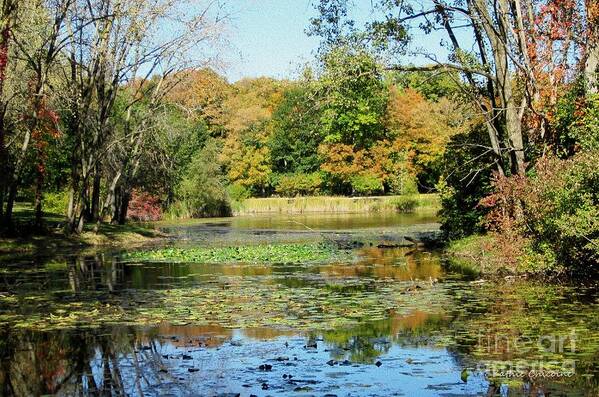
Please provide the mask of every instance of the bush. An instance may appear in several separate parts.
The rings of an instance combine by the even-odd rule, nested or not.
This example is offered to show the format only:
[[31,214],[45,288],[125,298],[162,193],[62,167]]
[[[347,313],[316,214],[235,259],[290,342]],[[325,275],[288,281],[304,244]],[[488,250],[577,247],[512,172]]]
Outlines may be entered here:
[[239,202],[247,199],[251,197],[251,191],[244,186],[237,184],[232,184],[227,186],[227,191],[228,195],[232,201]]
[[400,196],[392,201],[393,206],[397,212],[406,213],[414,212],[414,211],[419,205],[418,199],[413,196]]
[[491,182],[492,170],[490,166],[495,160],[492,154],[486,147],[488,138],[483,126],[478,126],[468,133],[458,134],[452,138],[443,157],[443,176],[437,188],[441,195],[441,206],[440,217],[443,231],[447,239],[458,239],[471,235],[484,232],[484,217],[488,210],[478,205],[481,200],[492,192]]
[[365,175],[361,175],[355,176],[351,178],[351,185],[354,192],[355,193],[362,196],[369,196],[383,193],[384,189],[383,183],[381,179],[373,175],[363,174]]
[[168,211],[170,217],[187,218],[225,216],[231,215],[231,209],[230,200],[220,168],[217,161],[218,157],[218,149],[215,141],[209,141],[205,147],[194,155],[182,180],[176,190],[176,199]]
[[[554,118],[552,116],[551,130],[556,132],[555,136],[552,135],[554,151],[560,156],[571,156],[578,150],[599,150],[599,94],[588,96],[583,84],[575,84],[572,89],[565,94],[558,102],[555,108]],[[546,142],[542,142],[540,150],[546,146]]]
[[319,195],[323,180],[321,174],[317,172],[308,174],[302,173],[284,175],[280,175],[276,183],[275,192],[285,197]]
[[392,194],[403,195],[413,195],[418,193],[418,185],[416,177],[407,172],[404,172],[389,179],[388,182],[390,191]]
[[60,215],[66,215],[69,201],[69,193],[65,191],[63,192],[45,192],[43,196],[43,204],[44,212],[49,213]]
[[159,198],[146,192],[135,189],[132,193],[127,212],[128,218],[137,221],[157,221],[161,219],[163,215],[160,200]]
[[[518,244],[509,243],[518,250],[513,254],[521,258],[540,256],[556,264],[561,264],[573,270],[586,272],[599,264],[599,166],[599,150],[578,154],[566,161],[553,157],[542,158],[537,162],[534,173],[529,176],[495,177],[493,181],[495,192],[480,203],[491,210],[486,219],[489,229],[496,231],[501,238],[515,240]],[[507,246],[506,241],[500,245]]]

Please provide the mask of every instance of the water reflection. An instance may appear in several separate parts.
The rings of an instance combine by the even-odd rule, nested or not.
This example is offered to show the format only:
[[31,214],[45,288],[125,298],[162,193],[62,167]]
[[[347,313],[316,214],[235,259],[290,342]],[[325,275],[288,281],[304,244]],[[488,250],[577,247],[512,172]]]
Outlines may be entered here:
[[351,328],[305,334],[271,328],[236,330],[215,326],[174,326],[166,324],[156,327],[113,327],[88,330],[36,332],[3,328],[0,346],[0,381],[3,395],[25,396],[51,394],[62,395],[187,395],[192,392],[201,395],[220,395],[224,393],[238,393],[259,395],[304,392],[323,394],[349,393],[356,395],[383,395],[454,396],[500,395],[505,396],[593,395],[592,390],[576,385],[565,385],[551,381],[532,380],[513,384],[495,383],[479,372],[471,371],[464,375],[464,368],[471,368],[471,358],[455,349],[438,345],[437,333],[451,325],[450,318],[418,311],[406,316],[393,316],[388,319]]
[[299,266],[280,264],[268,265],[180,263],[123,263],[117,254],[101,253],[93,255],[75,255],[45,261],[39,258],[34,261],[6,267],[0,274],[6,289],[20,292],[35,291],[54,291],[69,290],[73,292],[92,291],[107,291],[111,292],[121,289],[154,289],[184,287],[199,285],[225,278],[236,278],[253,277],[262,279],[266,283],[296,288],[309,285],[323,285],[330,281],[352,278],[390,279],[402,281],[411,280],[438,280],[444,275],[440,256],[408,248],[387,249],[369,248],[360,251],[361,258],[356,264],[339,263]]
[[237,230],[244,229],[267,230],[288,230],[307,231],[311,229],[342,231],[372,228],[396,228],[400,226],[419,225],[438,222],[435,212],[397,213],[391,212],[369,213],[313,214],[293,215],[262,215],[226,218],[208,221],[203,220],[172,223],[164,222],[161,226],[166,230],[193,235],[207,227],[217,230]]
[[[3,266],[0,276],[2,297],[21,299],[18,310],[47,317],[47,304],[30,298],[43,294],[56,301],[104,302],[106,297],[119,297],[120,309],[142,311],[156,303],[153,299],[180,290],[182,299],[191,299],[186,293],[209,294],[210,305],[227,308],[228,324],[236,327],[244,319],[258,323],[269,315],[286,316],[284,325],[232,329],[219,324],[185,325],[156,321],[152,327],[101,326],[95,329],[36,332],[10,327],[10,317],[0,317],[0,384],[3,395],[164,395],[186,395],[193,391],[205,396],[227,392],[259,395],[303,391],[319,394],[353,393],[357,395],[402,393],[406,395],[520,395],[524,396],[563,395],[593,396],[598,394],[599,326],[597,290],[519,281],[480,284],[446,277],[440,256],[422,250],[365,248],[356,263],[292,266],[123,263],[117,254],[102,253],[54,258],[31,258]],[[475,368],[521,360],[528,363],[576,360],[576,376],[565,379],[510,379],[487,376]],[[547,352],[533,344],[544,335],[567,336],[574,330],[578,339],[576,351]],[[389,307],[384,317],[365,311],[351,312],[367,303],[369,308]],[[0,305],[0,316],[9,315],[14,306],[3,306],[4,298]],[[407,313],[401,309],[415,300],[418,308]],[[440,288],[430,297],[424,293],[428,285]],[[189,309],[185,300],[172,310]],[[271,300],[279,299],[280,306],[268,306]],[[351,326],[342,321],[355,316]],[[330,321],[331,316],[339,320],[339,327]],[[201,311],[202,320],[213,318]],[[310,325],[310,331],[299,331],[306,324]],[[213,307],[197,305],[195,311]]]
[[[388,343],[385,349],[367,329],[349,330],[336,337],[333,333],[305,335],[271,329],[231,330],[216,326],[202,327],[180,327],[164,325],[156,328],[138,328],[116,327],[98,330],[40,333],[5,329],[0,352],[3,364],[0,371],[4,395],[24,396],[49,394],[68,395],[141,395],[188,394],[191,390],[202,395],[213,395],[226,392],[263,395],[265,390],[288,393],[296,391],[329,392],[340,389],[360,395],[370,394],[373,389],[381,393],[399,392],[408,394],[431,387],[430,392],[418,395],[435,395],[435,387],[467,395],[475,395],[489,386],[480,374],[469,384],[458,382],[460,370],[451,354],[443,349],[428,349],[420,350],[404,346],[393,355],[413,357],[414,365],[386,357],[395,346]],[[419,376],[418,361],[426,360],[440,372],[433,378]],[[342,346],[351,358],[346,362],[336,363],[339,342],[351,333],[353,342]],[[371,359],[363,360],[362,352],[373,350],[384,361],[385,369],[369,363]],[[394,374],[393,378],[388,378],[391,370]]]

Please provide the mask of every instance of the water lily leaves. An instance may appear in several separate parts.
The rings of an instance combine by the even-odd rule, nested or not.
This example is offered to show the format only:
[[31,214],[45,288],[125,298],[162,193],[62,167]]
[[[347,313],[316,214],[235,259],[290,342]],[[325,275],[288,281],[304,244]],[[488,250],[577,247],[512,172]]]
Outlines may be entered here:
[[270,244],[227,247],[219,247],[169,248],[147,251],[130,252],[125,255],[125,260],[152,262],[209,263],[243,263],[298,264],[321,263],[336,261],[346,261],[352,259],[352,254],[348,251],[338,249],[322,243],[304,243],[302,244]]

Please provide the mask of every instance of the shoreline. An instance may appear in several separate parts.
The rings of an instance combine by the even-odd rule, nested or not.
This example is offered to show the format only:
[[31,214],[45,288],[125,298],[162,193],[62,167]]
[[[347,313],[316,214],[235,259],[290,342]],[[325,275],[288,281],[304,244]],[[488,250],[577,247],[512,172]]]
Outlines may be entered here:
[[36,253],[43,253],[49,251],[64,249],[109,248],[133,248],[168,239],[170,236],[146,224],[134,224],[118,225],[102,224],[96,233],[90,228],[78,235],[67,236],[61,230],[53,229],[46,234],[34,235],[23,237],[0,237],[0,255]]

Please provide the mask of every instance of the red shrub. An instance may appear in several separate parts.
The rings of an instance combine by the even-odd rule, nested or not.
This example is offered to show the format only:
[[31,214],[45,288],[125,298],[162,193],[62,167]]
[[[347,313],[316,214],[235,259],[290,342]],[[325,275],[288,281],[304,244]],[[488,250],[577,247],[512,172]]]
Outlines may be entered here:
[[162,219],[162,208],[159,198],[143,191],[133,190],[128,208],[128,218],[137,221],[156,221]]
[[486,219],[486,227],[496,235],[497,247],[503,256],[513,258],[510,262],[521,262],[524,257],[532,258],[531,263],[542,261],[567,266],[574,270],[588,271],[599,263],[599,196],[598,192],[599,180],[599,151],[580,153],[566,160],[550,156],[539,159],[529,176],[494,177],[493,182],[494,193],[480,201],[480,205],[490,209]]

